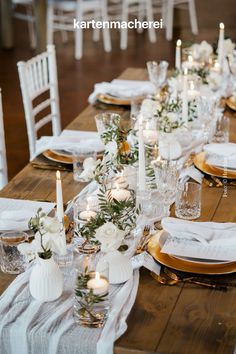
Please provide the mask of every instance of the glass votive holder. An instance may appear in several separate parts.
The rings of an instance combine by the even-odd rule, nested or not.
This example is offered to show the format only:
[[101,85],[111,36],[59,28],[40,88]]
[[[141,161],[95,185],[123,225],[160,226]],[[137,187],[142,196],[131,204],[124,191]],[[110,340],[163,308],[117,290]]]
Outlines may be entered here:
[[[81,149],[77,151],[73,151],[73,177],[75,181],[80,182],[88,182],[92,179],[91,172],[91,168],[86,166],[85,167],[85,163],[90,164],[88,163],[93,164],[93,161],[95,161],[97,157],[97,152],[93,150],[87,149],[85,150]],[[91,160],[86,160],[86,159],[90,159]]]
[[108,280],[105,276],[101,275],[97,272],[82,272],[77,275],[75,291],[74,312],[74,317],[76,322],[80,325],[87,327],[92,327],[98,328],[103,326],[108,316],[109,310],[109,284]]
[[107,113],[100,113],[96,115],[95,114],[95,119],[97,130],[100,136],[113,124],[118,122],[121,120],[121,116],[119,114],[110,112],[105,112]]
[[78,199],[74,201],[73,207],[74,219],[74,235],[76,240],[75,241],[75,251],[80,253],[89,254],[96,253],[100,248],[96,240],[90,237],[84,237],[83,234],[82,230],[86,227],[87,222],[91,221],[91,219],[96,217],[97,215],[97,211],[91,209],[88,203],[87,204],[79,199],[78,197]]
[[183,183],[179,183],[177,186],[176,198],[175,203],[175,215],[179,218],[189,220],[196,219],[200,217],[201,213],[201,184],[200,184],[196,182],[187,182]]
[[0,264],[2,272],[12,274],[19,274],[25,270],[25,262],[26,264],[25,256],[18,251],[18,246],[23,243],[28,239],[28,235],[21,231],[10,231],[0,235]]

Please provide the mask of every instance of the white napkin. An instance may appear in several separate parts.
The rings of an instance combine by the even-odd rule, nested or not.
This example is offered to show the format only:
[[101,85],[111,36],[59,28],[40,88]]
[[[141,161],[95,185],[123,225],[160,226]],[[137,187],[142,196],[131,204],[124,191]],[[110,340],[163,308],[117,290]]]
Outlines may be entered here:
[[118,80],[116,79],[111,82],[104,82],[95,84],[93,93],[89,96],[88,100],[90,104],[94,104],[96,100],[97,95],[100,94],[106,94],[106,93],[117,97],[124,98],[130,98],[145,95],[149,95],[154,93],[155,89],[154,85],[150,82],[149,81],[127,80]]
[[53,208],[55,204],[53,203],[42,202],[23,200],[14,199],[6,198],[0,198],[0,230],[4,231],[15,230],[21,231],[28,230],[28,223],[31,217],[35,216],[38,209],[42,208],[47,215]]
[[75,151],[80,152],[93,151],[100,152],[104,150],[104,145],[99,137],[98,133],[88,132],[78,132],[74,131],[74,133],[65,133],[58,136],[44,136],[39,139],[36,144],[36,153],[34,157],[47,150],[63,150],[71,152]]
[[196,240],[204,244],[221,244],[224,239],[224,245],[227,241],[227,245],[231,244],[235,246],[236,244],[236,223],[227,223],[205,222],[195,222],[183,220],[175,218],[168,217],[163,219],[162,218],[162,223],[163,229],[167,231],[171,236],[176,238],[192,240]]
[[197,182],[201,184],[204,176],[202,173],[193,166],[191,166],[181,170],[179,177],[179,181],[182,183],[184,183],[190,178],[191,178]]
[[222,144],[212,143],[214,144],[209,144],[204,147],[204,149],[207,153],[207,157],[206,162],[210,165],[222,167],[226,167],[234,169],[236,169],[236,144],[234,143],[220,143]]

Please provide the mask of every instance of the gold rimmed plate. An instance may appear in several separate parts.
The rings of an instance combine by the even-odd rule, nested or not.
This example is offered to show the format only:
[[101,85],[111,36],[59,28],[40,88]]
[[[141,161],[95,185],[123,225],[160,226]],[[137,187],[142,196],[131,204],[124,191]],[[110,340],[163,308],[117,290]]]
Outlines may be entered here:
[[236,262],[231,262],[215,263],[195,262],[197,261],[191,262],[190,260],[186,260],[178,258],[172,256],[161,252],[161,247],[159,242],[160,238],[160,232],[151,238],[148,245],[148,250],[152,257],[160,263],[165,266],[181,271],[191,273],[200,274],[213,275],[228,274],[236,272]]
[[126,106],[130,106],[133,99],[137,100],[139,99],[141,100],[145,98],[144,96],[138,96],[127,98],[122,97],[118,97],[105,93],[107,94],[98,94],[97,96],[97,100],[103,103],[110,105]]
[[[71,153],[70,152],[66,153],[68,152],[57,150],[59,151],[53,150],[46,150],[43,154],[46,158],[52,161],[60,163],[69,164],[73,164],[73,157]],[[98,152],[97,155],[97,159],[102,158],[103,154],[103,152]]]
[[235,96],[231,96],[227,99],[226,100],[226,105],[231,109],[235,111],[236,111],[236,98]]
[[236,179],[236,171],[233,171],[229,169],[225,169],[207,164],[206,161],[206,152],[201,152],[194,157],[193,161],[195,166],[201,171],[206,174],[218,177],[230,179]]
[[48,159],[55,162],[67,164],[73,164],[73,157],[71,156],[66,156],[55,151],[49,150],[45,150],[47,151],[43,152],[43,155]]

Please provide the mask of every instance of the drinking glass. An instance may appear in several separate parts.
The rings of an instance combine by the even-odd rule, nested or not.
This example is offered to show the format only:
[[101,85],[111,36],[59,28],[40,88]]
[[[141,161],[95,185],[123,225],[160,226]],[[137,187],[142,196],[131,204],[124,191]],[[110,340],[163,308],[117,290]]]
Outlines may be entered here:
[[18,274],[24,271],[25,258],[19,251],[17,247],[19,245],[27,240],[28,236],[27,234],[21,231],[10,231],[0,235],[0,260],[1,270],[5,273]]
[[175,161],[161,160],[157,160],[152,163],[154,169],[157,187],[157,190],[162,198],[163,198],[163,203],[165,208],[167,212],[168,215],[170,206],[174,201],[175,199],[176,191],[178,176],[177,162]]
[[219,143],[225,143],[229,142],[229,136],[230,124],[230,120],[229,118],[225,116],[220,116],[222,117],[219,117],[216,123],[216,131],[212,142]]
[[152,82],[156,89],[158,95],[162,86],[165,83],[166,79],[168,65],[169,65],[167,61],[160,61],[159,63],[155,61],[150,61],[148,62],[147,63],[147,68],[149,76],[149,80]]
[[119,114],[115,113],[108,112],[106,113],[102,113],[95,115],[95,119],[97,130],[100,136],[107,130],[107,128],[115,122],[120,121],[121,117]]
[[91,179],[92,170],[88,167],[85,173],[84,169],[84,162],[87,158],[91,158],[91,165],[92,163],[92,159],[95,161],[97,157],[97,152],[93,150],[85,149],[87,150],[80,149],[77,151],[73,151],[73,177],[75,181],[80,182],[89,182]]
[[200,217],[201,211],[201,184],[194,182],[187,182],[183,183],[179,183],[177,187],[176,199],[175,204],[175,213],[178,218],[180,218],[188,220],[196,219]]

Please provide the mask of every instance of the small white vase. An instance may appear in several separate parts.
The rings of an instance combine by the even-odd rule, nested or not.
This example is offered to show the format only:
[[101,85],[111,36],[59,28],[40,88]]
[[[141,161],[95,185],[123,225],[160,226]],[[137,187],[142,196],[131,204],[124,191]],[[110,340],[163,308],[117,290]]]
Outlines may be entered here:
[[37,262],[33,268],[30,276],[29,285],[30,292],[33,297],[37,300],[45,302],[53,301],[60,297],[62,293],[63,289],[63,277],[61,272],[57,264],[52,257],[46,260],[39,257],[37,260]]

